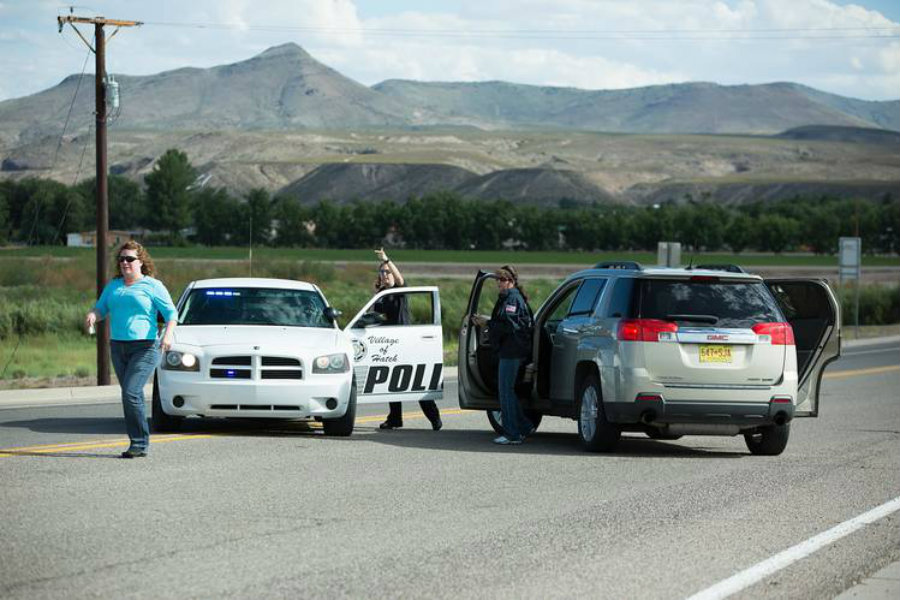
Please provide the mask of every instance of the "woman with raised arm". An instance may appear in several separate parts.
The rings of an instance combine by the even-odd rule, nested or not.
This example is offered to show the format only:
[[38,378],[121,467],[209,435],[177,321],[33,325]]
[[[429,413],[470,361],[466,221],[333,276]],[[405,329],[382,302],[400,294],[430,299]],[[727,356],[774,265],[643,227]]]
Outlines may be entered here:
[[[383,297],[373,305],[373,310],[384,315],[384,325],[405,325],[411,322],[406,294],[396,294]],[[388,289],[406,286],[406,282],[394,262],[388,258],[382,247],[374,252],[380,261],[378,275],[375,285],[375,293]],[[380,429],[395,429],[403,426],[402,402],[389,402],[389,414],[386,420],[379,425]],[[443,428],[439,410],[434,400],[421,400],[419,404],[423,412],[430,422],[433,430],[437,431]]]

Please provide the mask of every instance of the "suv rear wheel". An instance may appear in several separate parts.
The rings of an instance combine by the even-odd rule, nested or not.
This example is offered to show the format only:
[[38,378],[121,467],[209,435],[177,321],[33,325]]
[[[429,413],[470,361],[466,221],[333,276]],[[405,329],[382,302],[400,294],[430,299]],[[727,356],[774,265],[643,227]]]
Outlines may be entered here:
[[780,455],[784,450],[788,442],[790,431],[790,423],[781,425],[773,425],[759,428],[753,433],[744,434],[746,444],[751,453],[755,455],[770,455],[768,456]]
[[613,450],[620,439],[621,433],[620,429],[607,421],[603,407],[599,380],[596,374],[590,374],[580,383],[578,397],[578,430],[582,445],[585,450],[593,452],[609,452]]

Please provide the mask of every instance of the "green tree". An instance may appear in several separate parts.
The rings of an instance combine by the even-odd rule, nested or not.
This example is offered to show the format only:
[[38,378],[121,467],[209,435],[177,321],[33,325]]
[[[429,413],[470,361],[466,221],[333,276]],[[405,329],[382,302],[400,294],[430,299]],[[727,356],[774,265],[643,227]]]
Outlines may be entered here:
[[233,231],[233,240],[237,243],[243,245],[251,242],[255,245],[262,245],[269,244],[273,238],[272,231],[273,208],[270,194],[264,188],[256,188],[249,191],[245,197],[245,202],[241,204],[239,211],[241,221]]
[[[108,180],[108,194],[109,228],[114,229],[136,229],[147,225],[147,207],[145,198],[139,184],[121,175],[109,175]],[[82,196],[84,205],[90,208],[90,212],[94,212],[96,204],[96,178],[91,178],[76,185],[75,189]]]
[[174,241],[180,239],[180,230],[188,226],[191,218],[191,186],[195,182],[197,175],[186,154],[176,149],[168,149],[157,161],[151,173],[145,176],[148,225],[155,229],[169,232],[170,239]]
[[315,240],[309,226],[314,222],[311,210],[304,207],[296,199],[285,196],[276,198],[274,209],[275,218],[278,224],[277,229],[276,244],[280,246],[299,247],[307,247],[312,246]]
[[52,180],[32,178],[24,180],[21,184],[21,198],[26,199],[21,208],[18,239],[30,245],[35,244],[51,245],[56,244],[65,244],[65,233],[87,228],[89,219],[89,212],[85,206],[83,197],[73,189],[61,183]]
[[238,201],[228,194],[224,188],[214,188],[204,187],[195,194],[194,209],[194,223],[196,230],[196,241],[201,244],[209,246],[226,245],[232,239],[241,219],[240,208]]
[[725,237],[727,244],[734,253],[738,254],[754,243],[754,229],[753,220],[746,215],[740,214],[733,218],[729,225],[726,226],[725,233]]
[[8,203],[4,187],[0,187],[0,244],[6,244],[8,233]]

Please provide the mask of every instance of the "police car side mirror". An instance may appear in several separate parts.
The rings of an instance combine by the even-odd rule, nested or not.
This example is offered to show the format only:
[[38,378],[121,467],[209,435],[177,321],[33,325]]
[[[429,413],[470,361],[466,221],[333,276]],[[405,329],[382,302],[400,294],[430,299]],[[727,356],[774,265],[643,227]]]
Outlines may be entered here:
[[329,306],[330,307],[326,307],[323,314],[331,323],[336,323],[338,318],[342,315],[341,311]]

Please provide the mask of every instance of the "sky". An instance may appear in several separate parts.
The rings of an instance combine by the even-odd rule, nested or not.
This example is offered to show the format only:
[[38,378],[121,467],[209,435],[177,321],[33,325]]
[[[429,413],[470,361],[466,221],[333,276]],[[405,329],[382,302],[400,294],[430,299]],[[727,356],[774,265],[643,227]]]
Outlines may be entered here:
[[[107,46],[107,70],[114,74],[145,75],[187,66],[206,67],[242,61],[270,47],[292,41],[306,49],[313,57],[360,83],[371,85],[389,79],[413,79],[425,81],[500,81],[591,89],[618,89],[692,81],[705,81],[728,85],[792,81],[836,94],[870,100],[900,99],[900,0],[455,0],[153,0],[86,0],[89,5],[76,5],[73,14],[144,21],[142,27],[122,28]],[[93,57],[70,26],[58,33],[56,15],[69,13],[68,5],[46,0],[0,0],[0,54],[3,58],[0,100],[29,95],[55,85],[69,74],[93,71]],[[88,40],[93,36],[92,25],[79,26]]]

